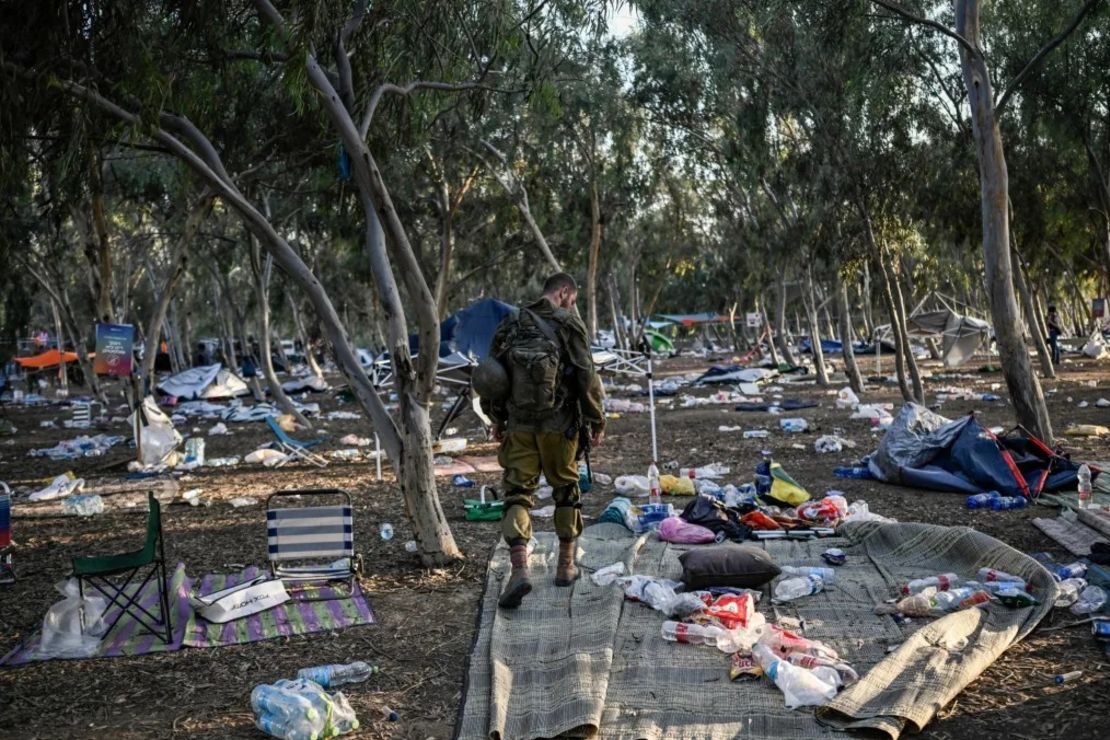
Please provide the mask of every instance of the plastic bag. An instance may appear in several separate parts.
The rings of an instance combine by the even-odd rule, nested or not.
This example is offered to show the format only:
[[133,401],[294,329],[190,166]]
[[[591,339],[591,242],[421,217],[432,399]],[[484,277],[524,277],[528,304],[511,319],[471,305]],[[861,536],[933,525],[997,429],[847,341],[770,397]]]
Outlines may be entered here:
[[660,477],[660,482],[663,492],[669,495],[684,496],[691,496],[695,495],[695,480],[686,477],[682,478],[670,475],[664,475]]
[[660,525],[658,534],[661,540],[678,544],[703,544],[712,542],[716,539],[714,532],[702,526],[690,523],[679,517],[671,517],[664,520]]
[[891,522],[898,521],[894,519],[886,517],[870,512],[867,503],[863,500],[854,502],[849,506],[848,513],[843,520],[845,522],[870,521]]
[[1105,605],[1107,601],[1107,593],[1103,588],[1093,585],[1089,585],[1082,590],[1076,603],[1071,606],[1071,612],[1078,615],[1092,614],[1101,610]]
[[72,578],[66,581],[57,583],[55,587],[64,597],[49,608],[43,620],[41,640],[35,656],[40,659],[55,658],[87,658],[93,656],[97,651],[106,628],[103,619],[106,603],[105,599],[87,593],[81,599],[78,581]]
[[[142,402],[139,438],[135,441],[140,446],[140,460],[146,466],[156,466],[162,464],[173,466],[177,461],[176,449],[183,441],[182,436],[174,429],[172,421],[161,411],[153,397],[148,396]],[[135,412],[127,420],[135,430]]]
[[613,583],[625,573],[625,566],[623,562],[617,562],[599,569],[591,575],[591,579],[597,586],[607,586]]
[[650,490],[648,480],[646,476],[631,475],[618,476],[614,482],[614,486],[617,493],[622,496],[647,496]]
[[846,387],[841,389],[837,394],[837,398],[835,404],[838,409],[849,409],[859,404],[860,399],[851,389]]

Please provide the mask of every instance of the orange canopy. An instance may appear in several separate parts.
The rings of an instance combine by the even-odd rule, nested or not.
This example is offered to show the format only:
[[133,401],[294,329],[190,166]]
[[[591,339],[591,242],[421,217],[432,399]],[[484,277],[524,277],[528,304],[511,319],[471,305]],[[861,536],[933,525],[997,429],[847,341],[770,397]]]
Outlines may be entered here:
[[79,356],[74,352],[69,352],[61,353],[56,349],[52,349],[34,356],[13,358],[15,362],[25,369],[43,369],[55,367],[64,359],[65,363],[77,362]]

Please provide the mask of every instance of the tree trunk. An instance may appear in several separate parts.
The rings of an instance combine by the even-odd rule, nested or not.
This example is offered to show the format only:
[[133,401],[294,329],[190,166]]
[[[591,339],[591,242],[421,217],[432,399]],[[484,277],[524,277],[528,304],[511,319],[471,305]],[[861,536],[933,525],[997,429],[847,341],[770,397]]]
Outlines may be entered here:
[[313,425],[295,406],[284,391],[274,369],[272,359],[270,332],[269,286],[272,273],[273,257],[270,253],[262,259],[257,239],[248,232],[248,236],[251,253],[251,264],[254,280],[258,309],[260,353],[261,369],[269,387],[271,396],[282,411],[293,416],[301,424],[311,429]]
[[757,306],[762,316],[763,322],[759,336],[757,339],[757,345],[760,341],[760,337],[766,335],[770,358],[773,365],[777,369],[780,364],[780,360],[777,348],[775,343],[770,320],[766,308],[765,303],[762,299],[761,294],[757,294],[757,298],[758,302]]
[[323,373],[316,360],[312,345],[306,332],[302,317],[296,301],[290,292],[287,296],[297,334],[301,342],[306,362],[310,370],[315,377],[319,378],[323,378]]
[[774,340],[783,359],[789,366],[796,368],[797,364],[786,333],[786,279],[785,272],[780,274],[776,298],[776,313],[774,331]]
[[1030,331],[1031,340],[1036,350],[1041,364],[1042,374],[1045,378],[1056,378],[1056,373],[1045,340],[1045,335],[1040,332],[1038,327],[1036,310],[1031,292],[1028,286],[1020,259],[1015,249],[1012,253],[1014,283],[1020,295],[1026,319],[1026,324]]
[[959,44],[959,55],[971,113],[973,134],[979,163],[984,260],[993,321],[1003,372],[1019,423],[1050,445],[1054,442],[1051,422],[1039,380],[1033,370],[1021,331],[1018,306],[1014,294],[1010,254],[1008,208],[1008,174],[1000,131],[995,116],[994,99],[989,72],[980,47],[980,0],[956,0],[956,29],[975,49],[974,54]]
[[842,276],[838,270],[835,274],[835,287],[839,328],[843,350],[843,359],[846,373],[850,387],[857,395],[863,393],[863,386],[862,377],[856,361],[852,344],[851,314],[847,288]]
[[912,387],[914,399],[919,404],[925,404],[925,394],[919,369],[909,340],[908,319],[900,283],[897,279],[892,262],[886,264],[886,269],[889,270],[898,322],[901,330],[901,336],[904,347],[904,359]]
[[628,344],[626,339],[623,325],[620,319],[617,307],[619,304],[619,295],[617,291],[617,283],[614,275],[610,272],[607,282],[607,290],[613,324],[614,340],[618,349],[628,349]]
[[826,368],[823,350],[821,343],[821,336],[819,314],[816,304],[817,298],[811,267],[807,263],[806,274],[806,294],[803,298],[803,304],[807,318],[808,327],[817,385],[825,388],[829,385],[828,373]]
[[602,226],[599,194],[595,176],[591,183],[590,201],[591,215],[591,228],[588,258],[586,294],[587,304],[587,327],[591,342],[596,339],[598,327],[597,292],[597,279],[599,255],[602,236]]
[[[60,356],[64,358],[65,345],[63,329],[57,302],[51,299],[51,306],[57,346]],[[68,398],[68,374],[67,363],[63,361],[59,363],[58,373],[60,385],[64,395]]]
[[864,332],[867,337],[872,337],[875,326],[873,317],[872,298],[872,292],[870,267],[865,260],[863,268],[863,283],[860,291],[863,307]]
[[[899,321],[894,299],[889,271],[885,263],[885,257],[880,249],[874,252],[879,263],[881,278],[882,295],[885,300],[890,318],[891,337],[895,348],[895,365],[897,381],[904,401],[915,401],[908,379],[905,362],[906,344],[903,340],[904,325]],[[881,338],[876,336],[876,342],[881,343]]]
[[146,386],[147,394],[154,391],[154,370],[164,324],[171,300],[185,273],[187,262],[185,246],[188,242],[183,238],[178,247],[178,252],[171,263],[169,272],[148,323],[143,359],[141,376]]

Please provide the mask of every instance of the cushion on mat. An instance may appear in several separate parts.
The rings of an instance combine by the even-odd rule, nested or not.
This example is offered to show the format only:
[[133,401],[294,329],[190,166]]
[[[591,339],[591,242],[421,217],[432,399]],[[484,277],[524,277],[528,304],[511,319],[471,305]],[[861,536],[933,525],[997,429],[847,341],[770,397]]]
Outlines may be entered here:
[[730,544],[691,550],[678,557],[683,566],[682,581],[689,590],[717,586],[728,586],[744,588],[758,588],[782,573],[766,551],[750,546]]

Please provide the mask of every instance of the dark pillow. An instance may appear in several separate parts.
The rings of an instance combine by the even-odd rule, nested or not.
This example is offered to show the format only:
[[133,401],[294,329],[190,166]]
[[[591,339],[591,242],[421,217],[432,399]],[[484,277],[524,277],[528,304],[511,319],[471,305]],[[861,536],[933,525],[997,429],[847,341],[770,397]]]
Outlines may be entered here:
[[693,590],[715,586],[727,586],[745,588],[759,588],[779,575],[781,571],[765,550],[750,546],[731,544],[724,544],[715,546],[695,548],[679,556],[683,569],[682,580],[687,589]]

